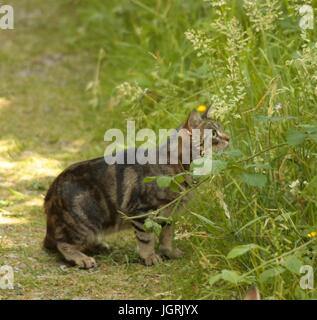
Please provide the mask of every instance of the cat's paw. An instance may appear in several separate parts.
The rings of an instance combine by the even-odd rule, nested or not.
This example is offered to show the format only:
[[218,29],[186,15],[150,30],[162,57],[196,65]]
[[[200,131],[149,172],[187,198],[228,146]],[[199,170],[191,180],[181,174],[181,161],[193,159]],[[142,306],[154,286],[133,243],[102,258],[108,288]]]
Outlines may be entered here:
[[86,257],[82,257],[75,260],[75,264],[80,268],[85,269],[91,269],[97,267],[97,264],[94,258],[87,256]]
[[160,247],[160,251],[161,255],[170,259],[175,259],[179,258],[183,256],[183,252],[180,249],[176,248],[172,249],[164,247]]
[[159,254],[154,253],[149,256],[145,258],[144,257],[144,262],[146,266],[149,266],[158,264],[163,261],[162,260],[162,259]]

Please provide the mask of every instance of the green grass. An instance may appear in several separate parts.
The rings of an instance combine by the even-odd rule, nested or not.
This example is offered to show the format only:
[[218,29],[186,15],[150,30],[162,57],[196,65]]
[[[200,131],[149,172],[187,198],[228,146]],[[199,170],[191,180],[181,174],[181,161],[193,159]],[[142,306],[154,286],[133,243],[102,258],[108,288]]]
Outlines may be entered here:
[[[316,29],[301,33],[295,1],[262,1],[257,16],[250,1],[228,1],[221,7],[213,6],[207,1],[138,0],[104,1],[11,1],[16,8],[16,30],[0,32],[0,41],[5,44],[0,53],[1,70],[0,97],[0,223],[0,265],[11,264],[15,269],[16,290],[0,291],[0,299],[17,298],[149,298],[238,299],[243,297],[248,286],[256,283],[264,299],[316,299],[316,290],[301,290],[299,266],[306,264],[315,266],[316,243],[307,237],[308,233],[317,229],[316,200],[316,137],[317,133],[316,102],[317,38]],[[41,249],[45,228],[42,201],[46,189],[56,174],[70,163],[103,154],[105,129],[112,127],[125,128],[126,119],[136,119],[138,128],[147,127],[156,129],[176,127],[191,109],[202,103],[211,105],[231,137],[231,148],[217,157],[226,167],[198,187],[190,204],[184,206],[177,218],[177,243],[185,252],[185,257],[177,261],[169,261],[152,268],[146,268],[138,263],[133,236],[130,232],[113,236],[109,241],[113,248],[111,255],[98,257],[99,267],[93,272],[61,267],[63,261]],[[118,85],[127,81],[138,96],[117,89]],[[300,185],[293,189],[289,186],[297,179]],[[235,247],[236,255],[227,255]],[[90,82],[90,90],[84,90]]]

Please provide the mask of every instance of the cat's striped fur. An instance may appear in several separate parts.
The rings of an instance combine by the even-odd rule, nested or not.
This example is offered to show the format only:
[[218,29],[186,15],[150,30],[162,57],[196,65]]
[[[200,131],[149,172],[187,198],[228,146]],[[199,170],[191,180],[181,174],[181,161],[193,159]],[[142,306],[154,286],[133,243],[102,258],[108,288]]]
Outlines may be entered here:
[[[95,259],[85,254],[104,248],[98,237],[101,233],[116,232],[131,225],[134,227],[139,249],[139,254],[147,266],[161,262],[161,256],[176,258],[181,256],[181,251],[173,247],[173,225],[163,223],[160,237],[159,255],[155,250],[155,235],[144,231],[143,225],[145,217],[132,220],[129,224],[123,218],[121,212],[131,216],[139,215],[159,208],[175,199],[178,194],[168,189],[160,189],[155,182],[149,183],[144,183],[144,177],[151,176],[174,175],[185,171],[190,166],[180,164],[118,164],[108,165],[103,157],[86,161],[75,164],[63,171],[55,180],[50,187],[45,198],[45,210],[47,217],[47,231],[44,243],[45,248],[58,250],[66,260],[83,268],[91,268],[96,266]],[[202,115],[193,110],[182,128],[190,135],[193,128],[210,128],[214,130],[212,141],[215,148],[222,149],[228,144],[229,139],[217,123],[207,118],[206,114]],[[167,216],[171,213],[168,209],[161,214]],[[178,154],[181,160],[181,149]],[[191,143],[191,148],[196,147]]]

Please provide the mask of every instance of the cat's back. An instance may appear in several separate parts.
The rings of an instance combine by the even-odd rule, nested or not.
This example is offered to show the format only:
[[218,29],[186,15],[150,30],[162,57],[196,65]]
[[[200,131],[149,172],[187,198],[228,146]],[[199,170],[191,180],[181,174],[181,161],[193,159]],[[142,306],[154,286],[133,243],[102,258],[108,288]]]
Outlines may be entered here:
[[92,184],[100,179],[106,175],[108,165],[105,162],[103,157],[99,157],[94,159],[78,162],[69,166],[60,173],[54,180],[50,186],[45,197],[45,202],[51,200],[53,196],[61,196],[63,193],[71,191],[71,188],[74,189],[78,188]]

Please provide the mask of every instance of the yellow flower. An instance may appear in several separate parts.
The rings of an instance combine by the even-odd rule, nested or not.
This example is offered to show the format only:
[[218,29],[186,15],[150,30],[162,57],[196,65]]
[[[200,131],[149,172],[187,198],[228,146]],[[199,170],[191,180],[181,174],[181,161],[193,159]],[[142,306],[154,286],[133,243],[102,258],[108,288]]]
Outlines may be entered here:
[[315,238],[317,236],[317,232],[315,231],[311,232],[307,235],[309,238]]
[[203,113],[206,112],[207,108],[205,105],[199,105],[196,109],[199,113]]

